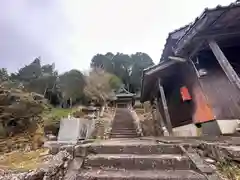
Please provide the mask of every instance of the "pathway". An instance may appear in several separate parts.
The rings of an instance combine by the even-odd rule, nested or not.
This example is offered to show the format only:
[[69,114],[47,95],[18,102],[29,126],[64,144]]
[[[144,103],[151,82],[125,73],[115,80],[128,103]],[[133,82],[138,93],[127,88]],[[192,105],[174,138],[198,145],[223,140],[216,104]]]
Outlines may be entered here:
[[88,144],[82,145],[77,150],[77,152],[84,152],[84,158],[81,171],[77,173],[76,180],[203,180],[212,179],[217,180],[218,178],[214,173],[214,171],[209,166],[204,164],[204,162],[196,152],[192,151],[188,152],[181,143],[168,144],[168,142],[162,142],[158,141],[154,138],[146,138],[146,139],[138,137],[134,123],[134,121],[128,109],[118,108],[113,122],[109,140],[103,140]]
[[195,168],[190,159],[185,155],[183,153],[180,147],[175,145],[161,144],[155,142],[150,140],[128,139],[111,139],[92,144],[86,147],[89,153],[84,162],[83,167],[77,177],[77,180],[206,180],[205,176],[198,173]]
[[136,131],[136,127],[134,123],[134,120],[129,109],[125,108],[118,108],[116,111],[116,113],[113,121],[112,128],[110,135],[110,138],[134,138],[138,137],[138,135]]

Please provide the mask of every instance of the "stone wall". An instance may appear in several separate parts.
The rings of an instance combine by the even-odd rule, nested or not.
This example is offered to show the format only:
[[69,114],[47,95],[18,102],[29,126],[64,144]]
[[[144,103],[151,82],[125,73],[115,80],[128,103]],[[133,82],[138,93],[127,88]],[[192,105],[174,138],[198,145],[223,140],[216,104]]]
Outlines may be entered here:
[[7,172],[1,175],[0,173],[0,180],[60,180],[64,179],[64,177],[68,169],[68,166],[71,161],[73,157],[66,151],[60,151],[59,153],[55,155],[50,157],[49,160],[40,167],[38,169],[28,172],[19,173],[15,172]]

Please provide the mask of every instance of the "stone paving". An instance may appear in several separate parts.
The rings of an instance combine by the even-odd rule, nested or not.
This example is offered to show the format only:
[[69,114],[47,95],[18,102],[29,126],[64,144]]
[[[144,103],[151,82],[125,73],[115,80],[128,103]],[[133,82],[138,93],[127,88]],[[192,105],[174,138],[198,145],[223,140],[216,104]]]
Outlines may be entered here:
[[206,155],[217,161],[218,159],[239,160],[240,154],[239,137],[160,137],[140,137],[138,138],[117,138],[106,140],[102,140],[79,146],[85,149],[85,158],[83,162],[82,168],[76,176],[79,180],[91,179],[98,180],[98,179],[111,180],[129,179],[131,180],[140,179],[144,180],[150,179],[155,180],[176,179],[180,180],[187,179],[205,179],[214,180],[221,179],[217,172],[198,152],[200,148]]
[[203,174],[199,173],[189,157],[184,154],[180,146],[169,144],[159,143],[153,140],[142,140],[138,138],[132,139],[124,138],[126,139],[113,139],[86,144],[78,148],[86,148],[86,157],[83,163],[83,166],[76,178],[80,180],[94,180],[114,180],[127,179],[131,180],[136,179],[149,180],[147,179],[157,180],[174,179],[179,180],[192,179],[190,180],[201,179],[206,179]]
[[133,116],[132,118],[131,112],[129,109],[125,108],[118,108],[116,111],[116,112],[112,125],[112,129],[110,133],[110,138],[134,138],[138,137],[137,131],[137,127],[135,126]]

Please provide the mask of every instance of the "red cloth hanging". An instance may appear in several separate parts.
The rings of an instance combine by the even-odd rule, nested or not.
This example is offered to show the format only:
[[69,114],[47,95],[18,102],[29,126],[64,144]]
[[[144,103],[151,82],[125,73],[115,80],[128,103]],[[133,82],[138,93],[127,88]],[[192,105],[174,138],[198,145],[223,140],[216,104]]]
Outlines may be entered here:
[[180,91],[182,98],[183,101],[188,101],[192,99],[187,87],[185,86],[184,86],[180,88]]

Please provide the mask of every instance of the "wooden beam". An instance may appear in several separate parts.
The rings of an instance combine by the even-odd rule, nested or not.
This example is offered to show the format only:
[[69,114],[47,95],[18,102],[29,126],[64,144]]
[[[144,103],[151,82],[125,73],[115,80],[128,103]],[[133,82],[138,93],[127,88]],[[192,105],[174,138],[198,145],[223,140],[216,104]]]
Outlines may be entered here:
[[171,66],[172,66],[172,65],[177,63],[177,61],[165,61],[167,62],[163,62],[159,64],[154,66],[154,67],[144,73],[147,75],[150,75],[162,70],[167,68]]
[[240,28],[237,29],[233,29],[232,31],[232,29],[221,31],[223,30],[219,31],[211,31],[206,33],[202,33],[198,35],[195,37],[193,38],[197,40],[204,39],[212,39],[222,37],[231,37],[240,36]]
[[240,89],[240,79],[230,63],[229,62],[224,54],[218,45],[214,40],[210,40],[209,43],[209,45],[212,51],[219,63],[225,73],[232,84],[233,83],[235,85]]
[[161,82],[159,78],[158,79],[158,85],[160,93],[163,106],[165,117],[166,118],[167,128],[170,136],[174,135],[173,134],[172,125],[168,109],[166,98],[163,87],[161,84]]
[[165,123],[163,119],[163,117],[160,110],[159,98],[158,98],[156,103],[157,109],[157,119],[160,124],[161,128],[162,134],[164,134],[164,129],[162,128],[166,127]]
[[155,131],[154,135],[156,136],[160,136],[158,135],[163,136],[164,134],[163,130],[164,124],[163,119],[161,114],[160,109],[158,105],[159,105],[159,102],[154,100],[156,99],[155,98],[151,100],[151,112],[153,120],[155,124],[154,131]]
[[[200,75],[194,63],[190,57],[189,60],[189,61],[193,68],[198,78],[200,78]],[[198,57],[197,56],[197,58],[198,58]]]
[[172,56],[167,57],[171,60],[179,62],[185,62],[188,61],[184,58],[173,56]]

